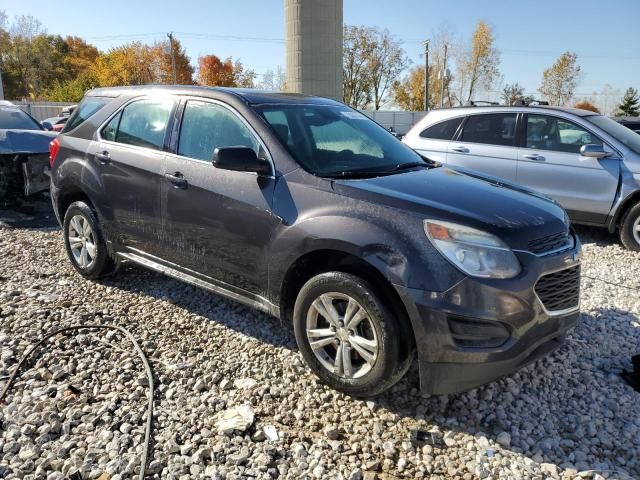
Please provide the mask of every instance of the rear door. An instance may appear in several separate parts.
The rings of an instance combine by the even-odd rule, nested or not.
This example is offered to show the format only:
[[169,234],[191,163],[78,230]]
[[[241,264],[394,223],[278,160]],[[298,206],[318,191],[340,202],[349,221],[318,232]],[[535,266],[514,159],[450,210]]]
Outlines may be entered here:
[[469,115],[455,139],[448,143],[446,163],[455,166],[459,166],[467,168],[510,181],[516,181],[517,157],[517,150],[515,142],[517,112],[498,112]]
[[[524,186],[552,197],[567,210],[573,220],[597,223],[604,223],[612,206],[617,189],[619,178],[620,160],[612,149],[597,136],[586,128],[564,117],[545,114],[526,114],[523,122],[525,130],[523,144],[519,151],[517,181]],[[602,145],[613,155],[600,159],[584,157],[579,153],[581,147],[586,144]]]
[[177,142],[173,142],[175,153],[167,153],[162,189],[165,208],[165,258],[176,265],[206,276],[207,281],[216,280],[223,283],[223,288],[234,287],[244,293],[262,294],[267,284],[267,246],[273,230],[282,221],[271,210],[276,177],[272,176],[259,176],[254,173],[219,169],[212,165],[214,149],[239,145],[252,148],[259,154],[270,160],[265,147],[255,132],[238,112],[221,102],[203,99],[185,99],[181,108],[180,120],[174,131],[178,136]]
[[98,167],[106,196],[105,203],[109,208],[107,214],[111,216],[114,237],[110,239],[118,244],[156,255],[160,253],[160,241],[162,226],[162,215],[160,201],[160,184],[163,173],[164,147],[168,141],[167,133],[174,107],[175,101],[167,96],[160,99],[147,98],[135,100],[127,104],[112,117],[100,131],[99,140],[93,146],[92,156]]
[[438,162],[445,163],[449,144],[456,133],[464,117],[460,117],[452,118],[438,122],[425,128],[416,135],[408,139],[405,143],[422,155]]

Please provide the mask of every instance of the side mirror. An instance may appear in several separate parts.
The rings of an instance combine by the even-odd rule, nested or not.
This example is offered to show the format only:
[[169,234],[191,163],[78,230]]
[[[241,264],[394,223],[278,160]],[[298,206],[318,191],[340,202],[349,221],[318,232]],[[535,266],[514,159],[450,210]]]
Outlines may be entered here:
[[227,170],[248,172],[252,172],[261,175],[266,175],[271,173],[271,165],[266,161],[259,158],[254,150],[250,148],[237,146],[239,147],[229,147],[217,148],[214,150],[212,164],[218,168]]
[[53,130],[53,126],[50,122],[44,121],[40,123],[44,129],[48,131],[52,131]]
[[594,144],[585,144],[580,149],[580,154],[585,157],[594,158],[602,158],[612,155],[604,150],[603,146]]

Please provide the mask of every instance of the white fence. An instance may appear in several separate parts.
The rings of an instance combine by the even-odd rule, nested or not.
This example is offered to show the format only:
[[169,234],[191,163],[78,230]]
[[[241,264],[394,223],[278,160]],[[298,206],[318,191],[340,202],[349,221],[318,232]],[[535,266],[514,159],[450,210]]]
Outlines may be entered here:
[[413,112],[411,111],[363,111],[361,112],[388,129],[391,127],[398,133],[403,135],[407,133],[410,128],[423,117],[425,116],[426,112],[420,111]]
[[[388,129],[391,128],[398,133],[404,135],[418,121],[425,115],[425,112],[419,111],[372,111],[366,110],[361,112]],[[14,101],[13,103],[21,108],[35,118],[40,121],[50,117],[59,116],[63,108],[74,104],[67,102],[54,102],[38,101],[28,102]]]
[[61,114],[63,108],[67,106],[74,105],[74,103],[68,102],[57,102],[35,101],[31,102],[13,101],[14,105],[22,109],[36,119],[36,120],[41,121],[47,118],[58,116]]

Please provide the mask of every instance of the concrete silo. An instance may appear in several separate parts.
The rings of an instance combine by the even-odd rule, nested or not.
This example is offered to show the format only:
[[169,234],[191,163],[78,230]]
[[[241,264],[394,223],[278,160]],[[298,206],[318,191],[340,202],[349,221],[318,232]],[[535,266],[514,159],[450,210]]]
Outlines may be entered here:
[[343,0],[285,0],[286,75],[286,91],[324,96],[342,101],[342,54],[343,24]]

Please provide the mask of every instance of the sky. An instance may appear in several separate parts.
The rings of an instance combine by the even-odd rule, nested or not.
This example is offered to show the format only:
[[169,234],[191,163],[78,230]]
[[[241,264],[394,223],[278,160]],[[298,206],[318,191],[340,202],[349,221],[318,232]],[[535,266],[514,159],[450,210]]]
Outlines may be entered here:
[[[629,87],[640,88],[640,0],[449,0],[445,1],[419,0],[344,0],[344,24],[373,26],[388,30],[403,42],[403,47],[414,65],[423,63],[421,41],[443,29],[468,40],[477,22],[483,19],[493,27],[501,57],[500,69],[504,83],[518,82],[535,95],[545,69],[565,50],[578,53],[578,62],[583,72],[575,96],[588,96],[603,89],[607,84],[623,92]],[[102,50],[135,40],[150,42],[166,38],[166,32],[172,31],[185,47],[194,64],[198,56],[213,53],[223,58],[231,56],[260,74],[271,68],[284,65],[284,0],[197,1],[193,0],[111,0],[107,2],[85,2],[22,0],[0,0],[0,8],[11,18],[15,15],[33,15],[41,21],[49,33],[82,36]]]

